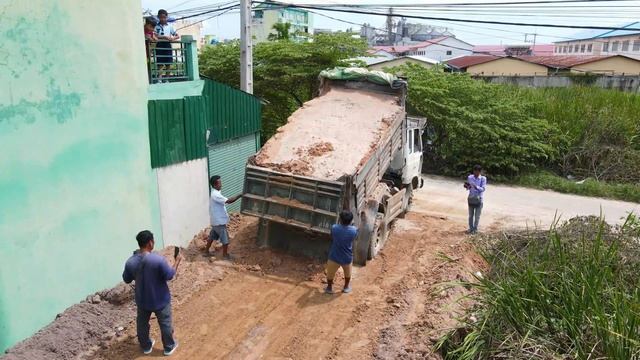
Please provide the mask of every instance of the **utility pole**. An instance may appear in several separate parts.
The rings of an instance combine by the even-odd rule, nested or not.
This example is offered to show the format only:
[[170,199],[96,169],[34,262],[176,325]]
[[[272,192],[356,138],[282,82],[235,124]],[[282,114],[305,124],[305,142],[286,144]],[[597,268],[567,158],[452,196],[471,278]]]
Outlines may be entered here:
[[387,25],[386,23],[388,40],[389,45],[394,45],[395,43],[395,38],[393,34],[393,8],[389,8],[389,14],[387,17]]
[[241,76],[241,90],[242,90],[253,95],[253,60],[252,37],[251,26],[252,28],[252,15],[251,0],[240,0],[241,34],[241,56],[240,63],[241,67],[240,72]]

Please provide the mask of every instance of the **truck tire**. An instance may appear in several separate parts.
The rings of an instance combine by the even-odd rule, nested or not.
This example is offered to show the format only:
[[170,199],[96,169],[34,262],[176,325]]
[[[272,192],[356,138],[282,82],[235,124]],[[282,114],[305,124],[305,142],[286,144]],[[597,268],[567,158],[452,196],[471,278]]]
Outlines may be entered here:
[[384,245],[387,239],[388,233],[387,228],[384,221],[384,214],[378,212],[376,219],[369,244],[369,249],[367,257],[367,260],[371,260],[376,257],[378,253]]

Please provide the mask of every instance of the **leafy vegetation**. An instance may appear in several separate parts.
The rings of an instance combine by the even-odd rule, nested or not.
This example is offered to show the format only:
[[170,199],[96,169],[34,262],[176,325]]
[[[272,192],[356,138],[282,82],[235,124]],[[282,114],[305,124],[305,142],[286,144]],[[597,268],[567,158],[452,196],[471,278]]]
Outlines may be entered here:
[[640,356],[640,286],[637,274],[640,269],[640,220],[630,215],[625,225],[614,230],[597,218],[576,218],[548,232],[505,234],[498,238],[487,237],[480,241],[483,255],[491,267],[490,273],[473,284],[477,291],[474,299],[477,305],[470,311],[465,327],[452,332],[441,339],[438,345],[447,359],[479,359],[498,358],[521,359],[574,359],[634,359]]
[[411,110],[427,117],[433,129],[431,159],[427,161],[433,166],[437,172],[449,175],[459,175],[468,171],[473,164],[483,164],[493,178],[510,178],[531,171],[544,164],[554,162],[558,156],[558,147],[550,139],[558,136],[556,129],[543,118],[533,117],[535,103],[522,98],[519,92],[507,87],[493,85],[471,79],[468,75],[446,74],[439,71],[426,70],[419,65],[408,65],[402,70],[407,76],[409,83],[408,102]]
[[[482,163],[494,179],[503,180],[520,178],[520,184],[542,186],[562,191],[637,201],[638,196],[630,193],[637,191],[640,172],[640,96],[612,90],[581,86],[566,88],[531,89],[489,84],[474,80],[463,74],[449,74],[409,64],[402,69],[409,79],[409,105],[412,110],[429,118],[431,124],[432,158],[428,162],[437,173],[457,176],[463,174],[475,163]],[[588,180],[582,184],[570,184],[560,178],[554,180],[546,173],[529,175],[544,170],[562,176]],[[606,182],[632,184],[637,186],[606,185]],[[545,180],[546,184],[535,184],[534,180]]]
[[[367,47],[366,43],[358,38],[354,38],[351,33],[314,35],[312,42],[295,42],[285,39],[260,43],[254,47],[254,94],[266,101],[263,111],[263,126],[262,137],[264,142],[273,135],[278,127],[284,124],[291,113],[316,94],[318,89],[318,74],[324,69],[346,65],[343,60],[364,55]],[[239,62],[240,53],[239,42],[205,47],[199,57],[201,73],[208,77],[231,86],[238,87],[240,83]]]
[[626,201],[631,201],[640,203],[640,184],[628,183],[610,183],[589,178],[579,182],[566,179],[549,172],[542,171],[524,175],[517,178],[513,183],[522,186],[546,190],[552,190],[557,192],[597,197],[616,199]]

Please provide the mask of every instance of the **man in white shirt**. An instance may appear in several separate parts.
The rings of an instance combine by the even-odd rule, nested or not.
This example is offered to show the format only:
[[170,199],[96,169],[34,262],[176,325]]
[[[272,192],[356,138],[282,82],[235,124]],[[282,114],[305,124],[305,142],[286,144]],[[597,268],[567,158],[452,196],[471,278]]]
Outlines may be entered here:
[[228,198],[224,197],[221,192],[222,186],[222,182],[220,176],[215,175],[210,178],[211,193],[209,209],[211,226],[212,226],[205,251],[208,256],[213,241],[219,241],[222,245],[223,259],[227,260],[231,260],[231,257],[228,252],[229,238],[227,229],[227,225],[229,221],[229,216],[225,205],[233,203],[243,196],[241,194]]

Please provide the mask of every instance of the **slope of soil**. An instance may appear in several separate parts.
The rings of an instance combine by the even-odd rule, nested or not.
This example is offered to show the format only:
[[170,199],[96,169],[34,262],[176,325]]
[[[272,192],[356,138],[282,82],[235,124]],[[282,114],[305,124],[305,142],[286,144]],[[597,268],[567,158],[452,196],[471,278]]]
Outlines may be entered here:
[[[307,259],[258,248],[254,244],[255,224],[242,229],[236,238],[234,252],[238,259],[223,280],[201,289],[188,301],[175,307],[176,336],[182,345],[174,357],[178,359],[220,358],[231,359],[302,359],[439,358],[431,350],[432,340],[455,325],[459,307],[456,300],[465,294],[458,289],[444,289],[442,283],[470,277],[472,273],[482,268],[482,263],[466,241],[461,226],[414,212],[398,222],[393,231],[389,242],[379,257],[364,267],[354,269],[353,294],[326,295],[322,291],[324,284],[323,264]],[[95,355],[94,359],[142,359],[132,328],[127,339]],[[157,343],[154,355],[160,355],[161,347]],[[154,323],[152,333],[158,338],[157,328]],[[344,279],[340,277],[336,280],[339,288]]]
[[265,145],[256,157],[257,165],[288,173],[336,180],[343,175],[353,173],[357,167],[371,152],[395,118],[404,114],[396,96],[338,88],[333,88],[327,93],[306,103],[289,117],[287,124],[278,129],[277,133]]

